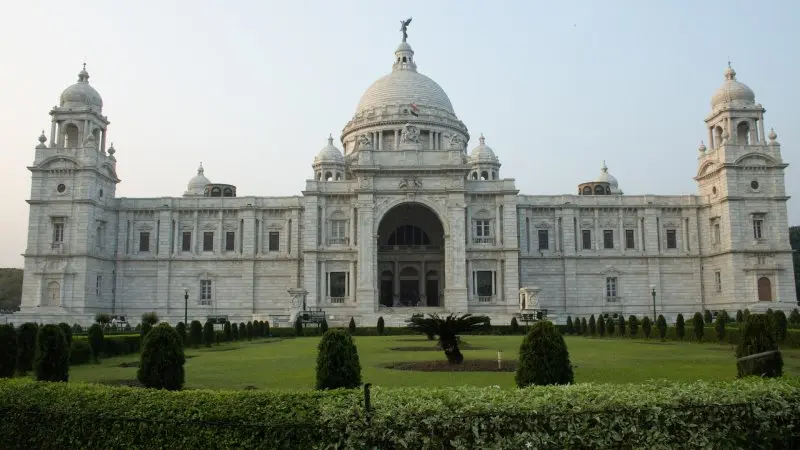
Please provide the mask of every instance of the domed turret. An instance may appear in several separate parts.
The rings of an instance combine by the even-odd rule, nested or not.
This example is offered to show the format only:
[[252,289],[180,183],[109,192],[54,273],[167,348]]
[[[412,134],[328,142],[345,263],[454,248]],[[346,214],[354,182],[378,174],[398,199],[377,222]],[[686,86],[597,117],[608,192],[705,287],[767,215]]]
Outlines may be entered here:
[[191,178],[187,186],[187,190],[184,194],[184,196],[204,196],[205,188],[208,184],[211,184],[211,181],[205,177],[204,173],[204,169],[201,163],[197,171],[197,175]]
[[617,179],[609,173],[606,163],[603,160],[601,167],[600,175],[593,181],[583,183],[578,186],[578,195],[621,195],[624,193],[619,188]]
[[498,159],[491,148],[485,142],[485,138],[482,133],[479,139],[479,145],[472,149],[469,157],[469,161],[472,166],[472,171],[468,177],[473,180],[494,180],[499,178],[499,170],[500,164]]
[[342,153],[333,143],[332,135],[329,135],[327,145],[323,147],[314,159],[313,167],[315,174],[316,181],[337,181],[343,179],[344,169],[344,158]]
[[88,83],[89,76],[84,63],[83,68],[78,75],[78,82],[66,88],[62,93],[60,97],[60,106],[63,108],[72,108],[95,107],[101,110],[103,105],[102,99],[99,93]]
[[720,88],[713,94],[711,102],[713,108],[725,104],[733,106],[750,106],[755,104],[755,94],[748,86],[736,80],[736,73],[729,63],[727,68],[724,73],[725,80]]

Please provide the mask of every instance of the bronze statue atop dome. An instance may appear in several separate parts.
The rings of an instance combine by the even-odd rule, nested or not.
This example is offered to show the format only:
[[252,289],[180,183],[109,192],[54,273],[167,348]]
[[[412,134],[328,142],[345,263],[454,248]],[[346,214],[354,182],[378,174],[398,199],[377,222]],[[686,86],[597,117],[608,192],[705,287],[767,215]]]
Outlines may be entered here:
[[401,28],[400,30],[403,34],[402,42],[406,42],[407,38],[407,28],[410,23],[411,23],[412,19],[413,18],[409,18],[406,20],[401,20]]

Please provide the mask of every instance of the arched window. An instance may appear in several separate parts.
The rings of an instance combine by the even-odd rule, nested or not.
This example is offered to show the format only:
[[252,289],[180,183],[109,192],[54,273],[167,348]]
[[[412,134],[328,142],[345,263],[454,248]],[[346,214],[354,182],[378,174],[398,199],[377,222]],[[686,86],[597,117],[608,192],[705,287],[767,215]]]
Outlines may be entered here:
[[211,193],[210,196],[213,197],[221,197],[221,189],[218,187],[214,187],[211,189]]
[[65,148],[77,148],[79,145],[79,130],[77,126],[73,124],[67,124],[65,128],[65,134],[64,132],[65,140]]
[[758,301],[772,301],[772,293],[771,282],[768,277],[760,277],[757,282],[758,294]]
[[333,176],[331,172],[326,172],[325,175],[325,181],[329,181],[333,180]]
[[603,186],[601,185],[596,185],[594,191],[595,195],[603,195],[605,191]]
[[481,180],[489,180],[489,176],[487,171],[482,171],[480,176],[481,178]]
[[43,306],[56,306],[60,305],[60,286],[58,282],[52,281],[47,285],[46,291],[42,302]]
[[226,187],[223,191],[223,196],[226,197],[233,197],[233,192],[232,188],[228,187]]
[[410,278],[414,278],[418,277],[418,273],[419,273],[417,269],[413,267],[407,266],[400,270],[399,276],[402,278],[408,277]]
[[388,240],[388,245],[406,246],[417,245],[430,245],[430,240],[428,235],[423,230],[416,226],[410,225],[404,225],[399,227],[392,232]]
[[337,172],[336,175],[336,181],[338,181],[342,180],[342,174]]
[[590,195],[592,194],[592,190],[590,186],[585,186],[583,189],[583,195]]
[[714,148],[718,148],[722,143],[722,129],[720,126],[716,126],[715,128],[714,126]]
[[477,172],[473,172],[472,174],[472,178],[473,180],[477,180],[478,179],[478,175]]
[[739,123],[737,127],[737,144],[742,145],[750,145],[749,138],[749,134],[750,129],[748,121],[744,121]]

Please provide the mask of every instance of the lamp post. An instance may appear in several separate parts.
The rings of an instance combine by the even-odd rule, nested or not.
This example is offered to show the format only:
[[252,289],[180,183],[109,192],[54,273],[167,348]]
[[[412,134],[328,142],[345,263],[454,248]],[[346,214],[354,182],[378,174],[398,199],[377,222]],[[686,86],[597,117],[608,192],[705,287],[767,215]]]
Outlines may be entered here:
[[653,303],[653,322],[655,325],[656,319],[656,289],[655,285],[651,285],[651,292]]
[[184,325],[188,327],[188,322],[187,324],[188,318],[188,305],[189,289],[185,287],[185,293],[184,297],[185,301],[184,322]]

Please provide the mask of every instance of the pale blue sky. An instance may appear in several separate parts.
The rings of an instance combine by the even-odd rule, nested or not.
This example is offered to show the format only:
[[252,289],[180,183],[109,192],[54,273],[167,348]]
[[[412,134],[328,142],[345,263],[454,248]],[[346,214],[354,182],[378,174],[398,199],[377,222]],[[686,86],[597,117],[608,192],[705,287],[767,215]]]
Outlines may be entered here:
[[[697,146],[707,135],[703,122],[729,56],[740,80],[750,86],[766,109],[766,127],[775,127],[787,163],[786,184],[789,195],[800,195],[796,169],[800,130],[797,126],[800,3],[737,1],[481,1],[289,1],[154,1],[118,2],[88,0],[77,2],[18,1],[4,8],[5,21],[0,29],[0,86],[0,134],[3,140],[1,187],[4,193],[0,266],[21,266],[27,231],[30,165],[41,129],[50,130],[48,113],[63,89],[75,81],[82,62],[86,61],[91,83],[105,99],[104,113],[110,118],[109,138],[118,150],[119,197],[179,196],[201,160],[211,181],[236,184],[240,195],[299,195],[312,172],[310,164],[330,132],[337,138],[369,84],[391,70],[392,52],[400,41],[399,20],[413,16],[408,36],[420,71],[441,84],[472,134],[471,149],[482,131],[503,164],[501,175],[514,179],[524,194],[574,193],[577,184],[595,177],[604,158],[626,194],[694,194]],[[795,199],[789,202],[790,224],[800,224],[800,208]]]

